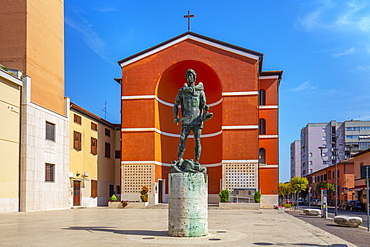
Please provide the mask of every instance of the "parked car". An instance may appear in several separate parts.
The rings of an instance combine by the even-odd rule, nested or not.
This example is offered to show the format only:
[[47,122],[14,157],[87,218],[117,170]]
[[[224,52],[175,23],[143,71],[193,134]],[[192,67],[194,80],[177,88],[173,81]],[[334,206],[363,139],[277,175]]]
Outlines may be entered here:
[[288,204],[293,204],[293,201],[289,199],[285,199],[281,201],[281,205]]
[[356,211],[361,211],[359,210],[364,211],[365,209],[365,208],[364,204],[359,201],[351,200],[347,202],[345,206],[345,210]]
[[312,199],[310,203],[310,205],[315,206],[317,206],[322,205],[321,200],[322,199]]

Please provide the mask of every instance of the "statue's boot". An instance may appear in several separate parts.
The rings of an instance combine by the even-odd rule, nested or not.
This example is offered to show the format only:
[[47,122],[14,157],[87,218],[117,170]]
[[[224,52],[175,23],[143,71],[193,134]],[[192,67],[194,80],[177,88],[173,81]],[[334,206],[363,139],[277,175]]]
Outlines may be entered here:
[[178,146],[178,158],[179,162],[181,158],[182,159],[184,155],[184,153],[186,148],[184,144],[180,143]]
[[201,148],[199,145],[198,147],[196,146],[194,150],[195,150],[195,162],[199,163],[199,161],[201,153]]

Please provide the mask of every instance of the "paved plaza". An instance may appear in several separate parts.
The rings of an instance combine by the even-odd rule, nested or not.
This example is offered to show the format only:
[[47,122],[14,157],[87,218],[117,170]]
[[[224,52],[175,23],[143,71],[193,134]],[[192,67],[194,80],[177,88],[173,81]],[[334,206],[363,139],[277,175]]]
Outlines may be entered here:
[[334,247],[351,246],[357,246],[311,225],[286,213],[271,209],[251,210],[223,210],[217,209],[209,210],[209,234],[203,237],[193,238],[185,238],[171,237],[167,235],[167,209],[111,209],[104,207],[92,208],[21,213],[0,214],[0,246],[261,246],[265,245],[276,246],[330,246]]

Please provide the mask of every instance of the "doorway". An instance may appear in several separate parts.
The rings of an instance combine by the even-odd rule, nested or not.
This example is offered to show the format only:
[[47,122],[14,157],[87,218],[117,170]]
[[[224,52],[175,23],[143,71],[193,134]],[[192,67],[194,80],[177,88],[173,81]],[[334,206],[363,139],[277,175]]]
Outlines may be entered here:
[[81,186],[80,181],[74,181],[73,184],[73,206],[80,206],[80,192]]
[[163,203],[163,180],[160,180],[159,178],[158,183],[158,203]]

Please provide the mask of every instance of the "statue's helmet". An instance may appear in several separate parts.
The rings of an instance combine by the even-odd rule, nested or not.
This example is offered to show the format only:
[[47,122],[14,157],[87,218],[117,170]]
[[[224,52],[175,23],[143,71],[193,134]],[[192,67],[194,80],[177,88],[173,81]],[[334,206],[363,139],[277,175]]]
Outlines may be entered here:
[[192,69],[188,69],[186,72],[185,76],[188,77],[186,76],[190,73],[194,75],[194,78],[196,78],[196,72]]

